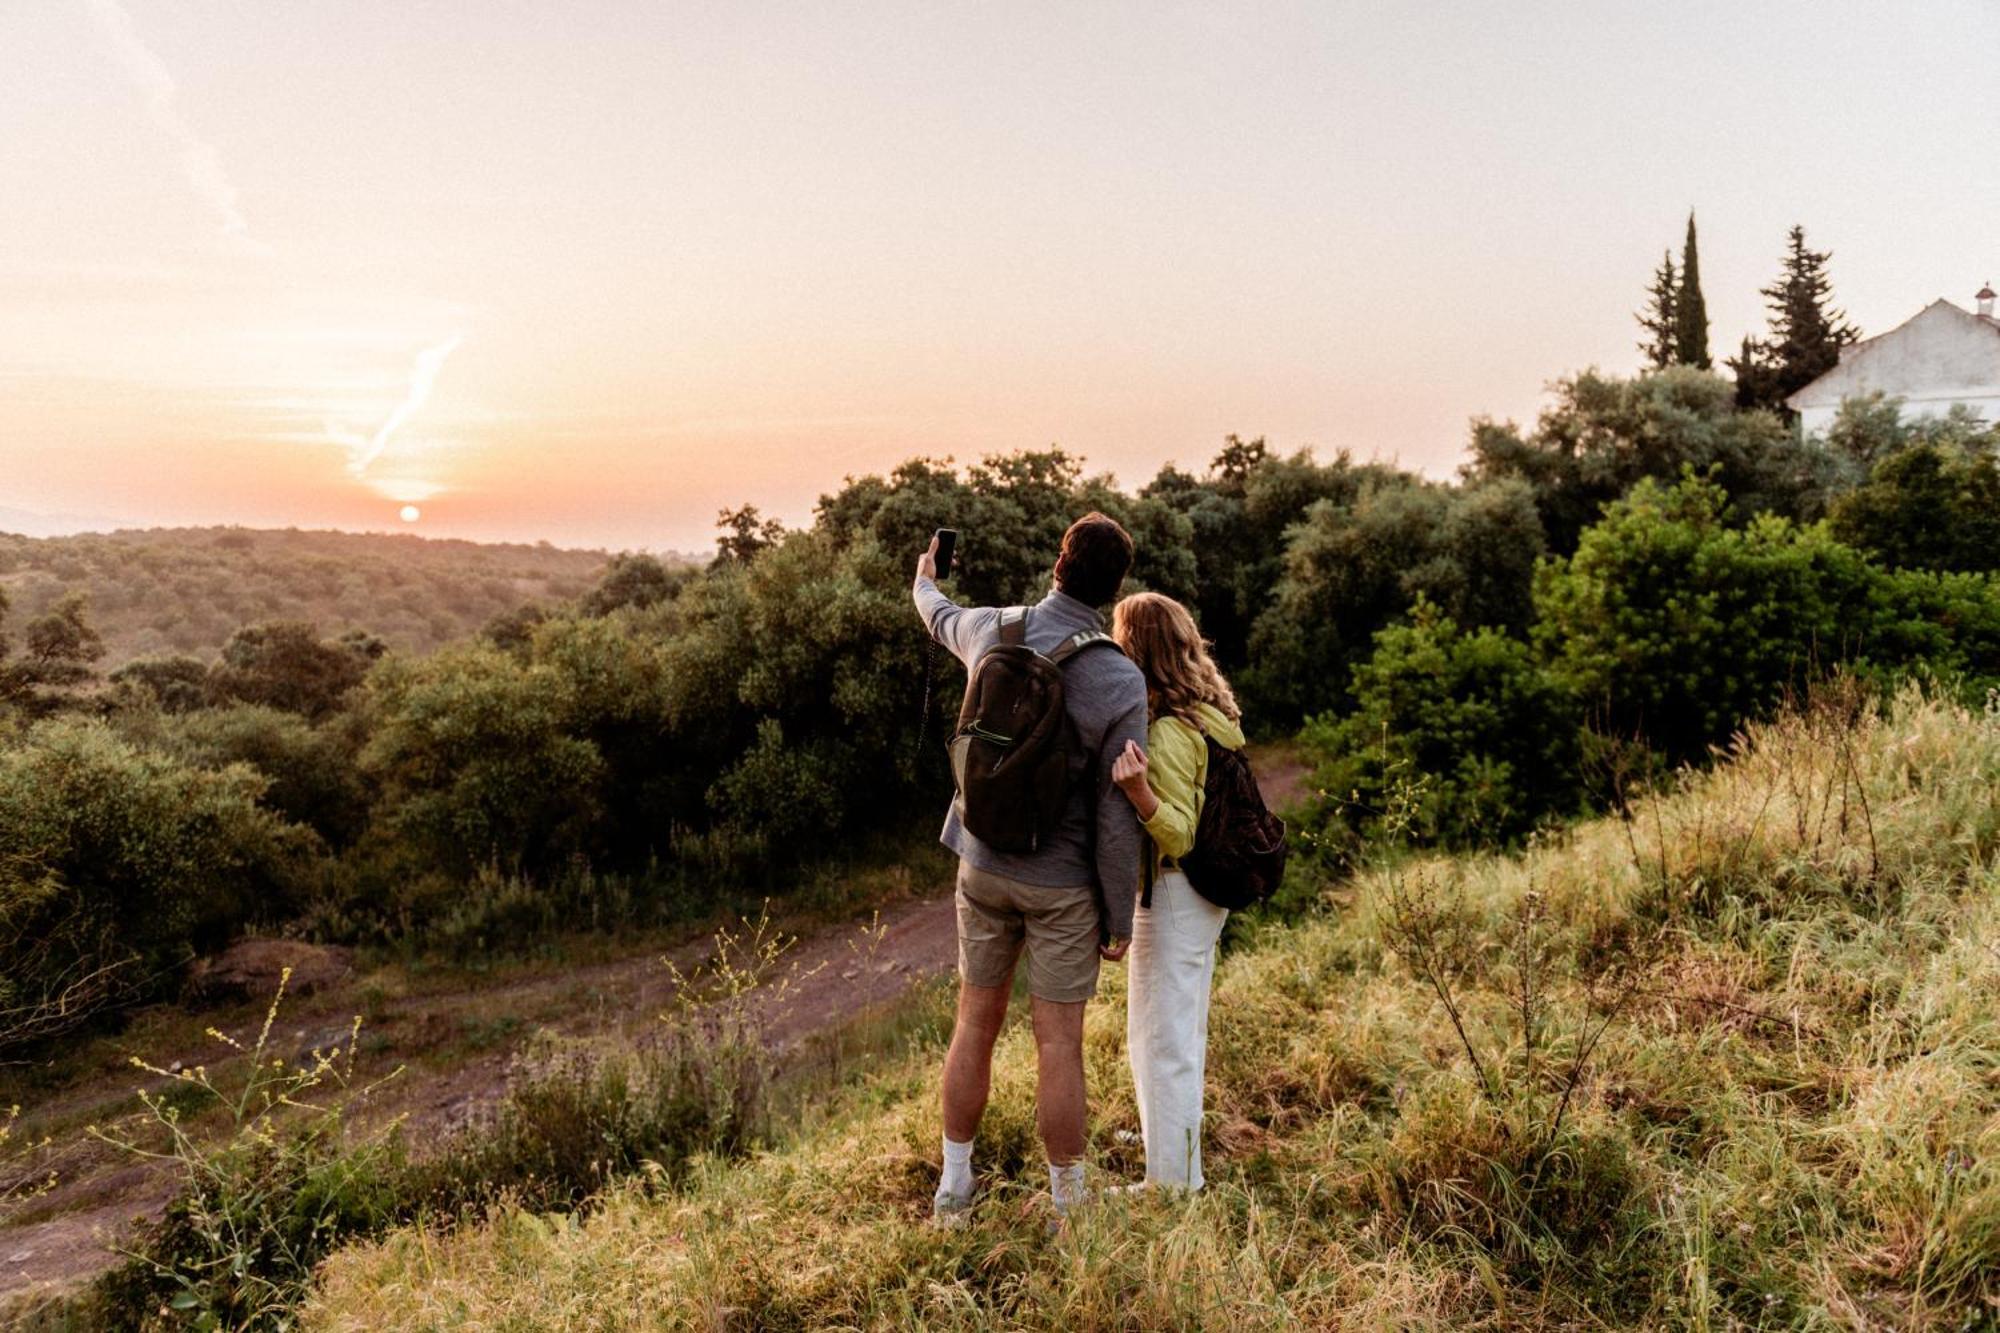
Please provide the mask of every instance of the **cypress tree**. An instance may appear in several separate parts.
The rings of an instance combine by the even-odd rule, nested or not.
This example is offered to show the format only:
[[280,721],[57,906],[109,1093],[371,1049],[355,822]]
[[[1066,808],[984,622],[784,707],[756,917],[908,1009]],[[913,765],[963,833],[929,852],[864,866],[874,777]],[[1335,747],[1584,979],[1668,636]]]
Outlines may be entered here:
[[1705,369],[1712,367],[1708,344],[1708,319],[1700,282],[1695,216],[1690,212],[1681,264],[1681,276],[1675,302],[1675,362]]
[[1649,365],[1657,369],[1673,363],[1675,357],[1677,276],[1672,252],[1667,250],[1647,292],[1647,304],[1636,317],[1649,336],[1638,345]]

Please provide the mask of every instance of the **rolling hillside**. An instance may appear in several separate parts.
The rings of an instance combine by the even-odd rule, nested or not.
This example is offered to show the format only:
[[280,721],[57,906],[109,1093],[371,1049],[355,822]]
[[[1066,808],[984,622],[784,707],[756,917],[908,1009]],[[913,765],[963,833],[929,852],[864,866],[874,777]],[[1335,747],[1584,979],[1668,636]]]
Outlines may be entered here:
[[375,633],[400,650],[426,650],[475,631],[492,617],[528,602],[567,600],[591,586],[608,557],[600,551],[324,531],[194,528],[135,530],[52,538],[0,534],[0,588],[11,602],[10,616],[24,621],[73,591],[86,594],[90,618],[105,638],[105,670],[136,657],[172,652],[211,657],[237,627],[265,619],[313,620],[330,637],[354,628]]
[[[509,1210],[456,1230],[407,1229],[334,1255],[304,1319],[316,1330],[468,1329],[1992,1328],[2000,1297],[2000,719],[1904,695],[1884,717],[1823,708],[1758,728],[1730,764],[1515,855],[1415,858],[1364,875],[1340,910],[1264,933],[1219,971],[1210,1062],[1211,1186],[1200,1198],[1109,1197],[1055,1231],[1039,1208],[1030,1045],[1018,1022],[1003,1039],[976,1162],[984,1196],[968,1229],[940,1234],[926,1225],[938,1134],[935,1048],[920,1048],[833,1114],[747,1161],[698,1161],[681,1181],[615,1185],[582,1217]],[[1099,1180],[1137,1174],[1119,976],[1115,969],[1086,1031]]]

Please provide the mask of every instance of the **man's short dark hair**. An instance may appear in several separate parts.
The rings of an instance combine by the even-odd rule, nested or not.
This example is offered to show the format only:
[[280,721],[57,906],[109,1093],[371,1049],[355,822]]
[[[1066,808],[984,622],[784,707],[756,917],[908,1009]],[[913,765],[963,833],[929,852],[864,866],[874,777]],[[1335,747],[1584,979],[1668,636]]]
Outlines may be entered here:
[[1134,540],[1118,522],[1095,510],[1074,521],[1064,535],[1055,569],[1055,582],[1061,591],[1094,608],[1113,602],[1134,560]]

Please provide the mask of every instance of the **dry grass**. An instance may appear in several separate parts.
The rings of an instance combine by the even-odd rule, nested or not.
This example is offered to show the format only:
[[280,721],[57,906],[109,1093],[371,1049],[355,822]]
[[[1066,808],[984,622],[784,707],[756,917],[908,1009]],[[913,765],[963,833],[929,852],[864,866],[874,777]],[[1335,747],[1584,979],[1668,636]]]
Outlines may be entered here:
[[[684,1180],[616,1185],[585,1219],[507,1211],[449,1234],[409,1228],[331,1259],[306,1310],[306,1326],[331,1330],[452,1329],[1985,1328],[2000,1318],[2000,712],[1974,714],[1906,692],[1881,716],[1834,699],[1755,731],[1729,763],[1513,857],[1433,858],[1369,873],[1346,914],[1267,933],[1225,961],[1218,979],[1210,1070],[1212,1185],[1200,1199],[1104,1200],[1054,1237],[1037,1205],[1029,1044],[1019,1029],[1005,1037],[978,1160],[987,1196],[968,1230],[940,1234],[924,1226],[938,1134],[932,1051],[919,1051],[771,1150],[741,1162],[700,1161]],[[1482,1081],[1440,1000],[1389,947],[1396,892],[1415,878],[1448,895],[1466,922],[1454,996],[1471,1047],[1505,1073]],[[1087,1037],[1099,1167],[1130,1175],[1138,1165],[1115,1132],[1134,1128],[1117,978],[1092,1012]],[[1605,980],[1638,957],[1649,963],[1572,1080],[1570,1035],[1604,1012]],[[1518,1001],[1520,910],[1533,893],[1547,966],[1531,1020]]]

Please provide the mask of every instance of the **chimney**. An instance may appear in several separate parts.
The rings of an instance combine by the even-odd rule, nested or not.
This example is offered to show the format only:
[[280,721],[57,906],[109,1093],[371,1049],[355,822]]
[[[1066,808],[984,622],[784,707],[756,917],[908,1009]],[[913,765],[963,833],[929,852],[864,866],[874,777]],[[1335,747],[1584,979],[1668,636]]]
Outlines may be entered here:
[[1989,281],[1977,294],[1977,313],[1982,317],[1990,319],[1994,318],[1994,311],[1996,294]]

